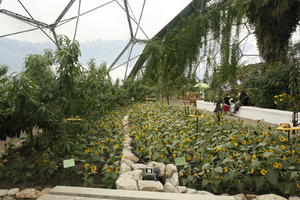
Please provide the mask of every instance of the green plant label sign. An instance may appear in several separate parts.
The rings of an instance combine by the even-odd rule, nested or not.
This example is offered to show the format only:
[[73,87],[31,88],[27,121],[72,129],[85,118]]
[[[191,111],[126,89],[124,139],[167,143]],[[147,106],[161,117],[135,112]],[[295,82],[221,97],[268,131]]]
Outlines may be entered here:
[[75,160],[74,159],[70,159],[68,160],[64,160],[63,163],[64,168],[67,168],[75,166]]
[[179,158],[175,158],[175,165],[178,166],[186,165],[187,164],[186,161],[185,157],[177,157]]

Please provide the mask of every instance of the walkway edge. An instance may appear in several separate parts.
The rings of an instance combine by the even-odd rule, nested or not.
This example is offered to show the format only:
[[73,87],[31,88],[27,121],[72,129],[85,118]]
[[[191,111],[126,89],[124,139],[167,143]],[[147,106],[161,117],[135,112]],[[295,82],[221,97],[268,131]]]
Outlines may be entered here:
[[81,200],[83,198],[73,198],[76,197],[87,197],[84,200],[89,200],[92,198],[103,199],[109,199],[132,200],[234,200],[234,197],[226,196],[203,195],[197,194],[186,194],[174,193],[152,192],[139,191],[125,190],[104,189],[96,188],[72,187],[66,186],[57,186],[50,190],[48,195],[45,195],[39,198],[39,200],[50,200],[49,195],[54,197],[51,199],[59,199],[61,196],[61,199],[76,199]]

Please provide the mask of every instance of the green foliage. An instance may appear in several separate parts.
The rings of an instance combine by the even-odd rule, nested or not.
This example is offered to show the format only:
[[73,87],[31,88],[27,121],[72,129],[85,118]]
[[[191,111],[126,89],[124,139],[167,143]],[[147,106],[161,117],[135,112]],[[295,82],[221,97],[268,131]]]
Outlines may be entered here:
[[298,194],[300,190],[299,185],[299,142],[297,136],[294,136],[291,143],[287,143],[287,134],[281,131],[268,127],[266,127],[258,123],[256,127],[248,126],[239,121],[228,118],[221,117],[220,123],[217,123],[216,116],[210,113],[203,112],[199,118],[199,130],[197,131],[196,119],[190,117],[186,115],[182,107],[157,104],[139,104],[132,107],[133,112],[130,112],[129,118],[131,129],[135,145],[134,149],[135,153],[142,161],[147,162],[148,160],[166,163],[174,163],[174,158],[185,156],[188,165],[179,167],[180,184],[200,190],[207,190],[216,193],[235,193],[239,192],[246,193],[276,193],[282,195],[289,195]]
[[31,134],[34,126],[44,131],[52,131],[56,129],[56,124],[62,121],[62,119],[74,116],[79,116],[83,118],[94,118],[98,117],[120,105],[126,105],[130,98],[127,91],[123,86],[116,84],[114,85],[108,74],[106,66],[103,64],[97,67],[93,60],[88,63],[87,69],[84,69],[78,61],[80,54],[79,46],[77,42],[73,43],[66,37],[59,37],[59,48],[53,52],[48,50],[42,55],[30,55],[25,58],[25,71],[13,76],[5,76],[7,69],[4,67],[1,68],[0,84],[0,112],[0,127],[1,131],[0,138],[4,139],[7,136],[18,136],[23,131]]
[[289,40],[293,32],[295,31],[300,19],[300,2],[297,0],[276,0],[272,1],[266,0],[251,0],[249,1],[243,1],[241,4],[250,23],[254,28],[258,46],[259,47],[260,55],[268,62],[287,62],[287,55],[289,44]]
[[274,100],[274,96],[285,93],[289,95],[289,77],[291,70],[291,65],[279,64],[267,65],[269,64],[260,64],[256,65],[251,65],[239,68],[238,73],[238,78],[241,82],[240,88],[247,91],[251,101],[255,106],[269,108],[277,108]]
[[[95,122],[83,120],[79,121],[64,121],[58,124],[55,131],[39,133],[31,140],[26,139],[20,149],[9,149],[6,155],[0,158],[0,178],[2,181],[0,187],[29,186],[35,187],[40,186],[68,185],[87,186],[98,186],[111,188],[115,186],[115,182],[118,175],[121,155],[121,147],[120,145],[122,137],[121,135],[123,111],[114,111],[102,117],[99,121]],[[67,159],[75,159],[75,166],[70,168],[63,169],[63,160]]]

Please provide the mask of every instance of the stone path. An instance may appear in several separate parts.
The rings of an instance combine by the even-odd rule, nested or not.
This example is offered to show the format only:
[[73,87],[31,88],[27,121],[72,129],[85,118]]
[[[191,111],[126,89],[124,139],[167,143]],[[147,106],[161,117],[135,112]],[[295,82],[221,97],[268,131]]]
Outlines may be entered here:
[[223,196],[214,196],[194,194],[183,194],[171,193],[153,192],[141,191],[119,190],[108,189],[90,188],[76,187],[56,186],[47,194],[42,196],[37,200],[93,200],[97,199],[104,200],[108,199],[113,200],[235,200],[235,197]]

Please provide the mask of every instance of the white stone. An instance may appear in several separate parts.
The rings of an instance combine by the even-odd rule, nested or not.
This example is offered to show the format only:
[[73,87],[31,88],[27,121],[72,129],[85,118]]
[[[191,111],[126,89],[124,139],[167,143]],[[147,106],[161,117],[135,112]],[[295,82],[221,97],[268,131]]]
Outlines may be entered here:
[[25,199],[37,199],[39,196],[40,191],[39,193],[39,191],[32,188],[28,189],[25,189],[16,194],[16,198]]
[[126,163],[121,163],[120,170],[120,174],[121,174],[131,171],[131,167],[125,164]]
[[234,195],[235,200],[247,200],[247,196],[246,198],[245,194],[236,194],[238,195]]
[[122,159],[121,160],[121,164],[124,163],[129,166],[130,166],[131,168],[134,163],[130,160],[124,158]]
[[123,150],[122,153],[124,156],[124,158],[129,160],[135,163],[136,163],[140,160],[130,151],[132,150]]
[[176,188],[179,193],[185,193],[187,190],[188,189],[184,186],[177,186]]
[[153,161],[149,163],[148,166],[152,167],[156,167],[160,169],[159,177],[160,175],[161,177],[165,175],[165,164],[163,163],[155,162]]
[[1,189],[0,192],[0,197],[2,197],[7,196],[8,192],[9,191],[5,189]]
[[39,194],[39,196],[41,196],[45,194],[48,194],[51,189],[52,188],[44,188]]
[[138,188],[137,181],[132,179],[128,176],[121,176],[117,179],[116,184],[116,188],[120,190],[138,190]]
[[164,186],[164,191],[166,192],[173,193],[177,193],[178,192],[176,188],[177,187],[174,187],[171,183],[167,182],[166,182]]
[[173,173],[171,177],[166,179],[166,182],[169,182],[175,187],[179,185],[179,178],[178,173]]
[[142,180],[143,178],[143,171],[141,170],[134,170],[132,171],[126,172],[122,174],[121,173],[121,177],[126,177],[130,179],[137,180],[135,181]]
[[167,164],[165,168],[165,174],[167,177],[171,177],[173,173],[178,173],[177,168],[174,164]]
[[20,190],[19,188],[12,188],[14,189],[10,189],[8,192],[8,195],[11,196],[13,196],[17,194]]
[[139,190],[144,191],[152,191],[163,192],[164,190],[164,188],[161,182],[157,181],[140,180],[139,182],[138,180],[138,184]]
[[250,200],[255,199],[257,196],[258,195],[252,194],[246,194],[247,199]]
[[215,195],[211,193],[206,191],[205,191],[197,191],[197,194],[204,195],[208,195],[210,196]]
[[139,169],[144,170],[147,166],[144,164],[134,164],[130,167],[133,167],[131,168],[135,170]]
[[1,199],[3,200],[16,200],[14,196],[6,196]]
[[291,198],[290,196],[288,200],[300,200],[300,197],[296,196],[292,196]]
[[287,199],[278,195],[272,194],[264,194],[266,195],[261,195],[256,197],[255,200],[287,200]]
[[191,188],[187,188],[186,193],[189,194],[197,194],[197,190]]

